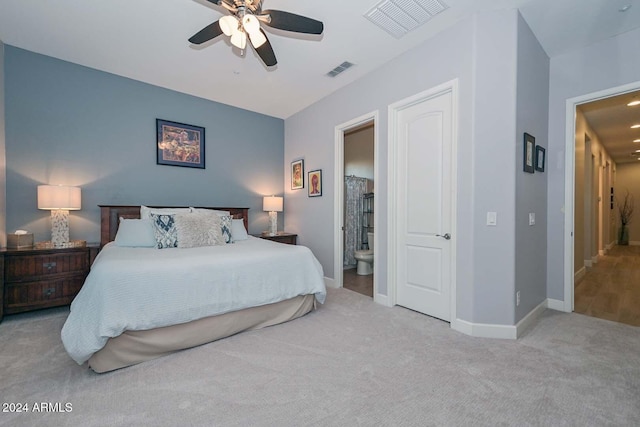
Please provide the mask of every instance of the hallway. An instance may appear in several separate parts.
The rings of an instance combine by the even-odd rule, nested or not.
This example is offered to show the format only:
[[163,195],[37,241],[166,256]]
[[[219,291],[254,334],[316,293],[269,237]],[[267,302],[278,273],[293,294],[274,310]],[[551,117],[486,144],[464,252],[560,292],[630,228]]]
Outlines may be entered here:
[[592,267],[587,269],[587,273],[575,286],[575,295],[574,312],[636,326],[640,326],[640,246],[614,246],[607,255],[599,257],[599,261]]

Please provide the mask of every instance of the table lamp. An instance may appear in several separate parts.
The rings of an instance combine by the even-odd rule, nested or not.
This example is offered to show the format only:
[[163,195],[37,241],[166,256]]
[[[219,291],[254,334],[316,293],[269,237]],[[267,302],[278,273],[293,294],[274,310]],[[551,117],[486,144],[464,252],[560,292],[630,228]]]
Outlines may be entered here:
[[283,198],[274,196],[267,196],[263,198],[263,211],[269,211],[270,225],[269,235],[274,237],[277,233],[277,212],[283,212]]
[[66,247],[69,243],[69,210],[81,210],[81,189],[77,187],[57,185],[40,185],[37,187],[38,209],[47,210],[51,210],[52,230],[52,235],[51,242],[54,247]]

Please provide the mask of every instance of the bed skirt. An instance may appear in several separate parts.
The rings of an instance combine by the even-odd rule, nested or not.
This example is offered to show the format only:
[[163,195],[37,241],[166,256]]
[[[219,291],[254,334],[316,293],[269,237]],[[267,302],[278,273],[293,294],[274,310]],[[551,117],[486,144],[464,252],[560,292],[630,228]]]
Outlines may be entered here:
[[117,337],[109,339],[104,347],[92,355],[88,362],[89,367],[97,373],[102,373],[133,365],[181,350],[197,346],[230,336],[243,331],[258,329],[286,322],[302,316],[314,309],[315,295],[304,295],[276,303],[246,309],[205,318],[186,323],[149,330],[141,331],[126,331]]

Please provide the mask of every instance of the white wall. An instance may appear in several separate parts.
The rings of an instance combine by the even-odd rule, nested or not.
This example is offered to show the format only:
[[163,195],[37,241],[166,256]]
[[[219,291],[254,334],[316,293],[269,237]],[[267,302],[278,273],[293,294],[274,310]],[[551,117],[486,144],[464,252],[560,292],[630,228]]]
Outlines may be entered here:
[[360,177],[369,179],[370,181],[374,179],[374,126],[368,126],[346,134],[344,135],[344,171],[345,175],[354,175]]
[[573,153],[565,153],[565,132],[566,126],[565,111],[567,99],[585,95],[610,88],[637,82],[640,88],[640,55],[634,54],[640,44],[640,28],[575,51],[552,58],[550,64],[549,129],[549,143],[547,158],[549,167],[548,183],[547,276],[547,297],[564,301],[564,240],[565,236],[564,221],[565,155],[573,156]]
[[[388,105],[412,95],[456,78],[459,79],[460,98],[468,101],[460,103],[459,122],[469,124],[473,119],[471,101],[473,97],[472,63],[474,20],[467,19],[407,53],[400,56],[371,73],[285,120],[285,166],[298,157],[305,158],[305,169],[323,168],[325,190],[322,197],[308,198],[305,190],[289,190],[290,186],[285,185],[285,229],[299,234],[299,242],[311,248],[323,266],[326,277],[334,278],[333,264],[334,206],[334,132],[336,126],[377,110],[380,120],[376,124],[380,154],[379,163],[379,179],[374,186],[379,205],[377,213],[379,226],[376,233],[379,268],[379,292],[386,296],[387,254],[387,189]],[[472,311],[472,272],[468,269],[472,264],[472,188],[472,154],[473,150],[471,126],[461,126],[458,134],[460,140],[458,181],[464,184],[458,193],[459,221],[458,283],[459,288],[458,307],[470,318]],[[285,184],[290,178],[290,172],[288,166],[285,175]]]
[[[598,182],[599,173],[604,174],[604,167],[607,162],[613,167],[615,164],[601,142],[600,138],[590,126],[582,111],[578,108],[576,112],[575,135],[575,142],[574,221],[574,274],[586,266],[584,260],[590,261],[598,254],[597,237],[597,228],[594,224],[595,217],[594,213],[597,208],[598,186],[593,184]],[[610,197],[609,188],[602,194],[603,216],[600,220],[600,225],[605,230],[604,234],[607,244],[611,242],[610,231]],[[588,182],[586,176],[588,168],[592,167],[592,154],[596,159],[596,168],[592,171]],[[588,199],[592,205],[588,212],[585,208],[585,203]],[[591,194],[586,194],[588,188]]]
[[[374,111],[379,113],[378,133],[380,149],[379,180],[376,184],[376,193],[379,203],[378,256],[380,273],[379,292],[387,296],[387,216],[388,202],[387,193],[388,105],[453,79],[459,80],[457,180],[458,186],[456,235],[457,317],[472,322],[510,325],[514,324],[515,250],[515,223],[516,163],[516,76],[518,28],[518,14],[516,10],[485,13],[466,19],[341,90],[334,93],[285,121],[285,166],[297,158],[304,158],[306,169],[322,168],[326,177],[324,183],[326,191],[321,198],[307,198],[306,191],[286,190],[286,229],[299,234],[301,244],[309,246],[320,260],[327,277],[333,278],[333,219],[334,155],[333,134],[336,126]],[[498,227],[486,227],[486,214],[489,210],[498,212]],[[285,183],[291,178],[287,167]]]
[[[517,166],[516,175],[516,193],[515,292],[520,292],[520,305],[515,307],[515,322],[519,321],[527,314],[546,299],[546,254],[547,238],[546,234],[547,224],[546,220],[547,204],[547,173],[545,164],[545,172],[536,171],[532,174],[523,171],[524,133],[528,133],[536,138],[535,143],[546,149],[548,145],[548,123],[549,59],[525,21],[519,16],[518,25],[517,102],[517,112],[515,144],[517,148],[515,162]],[[529,213],[535,214],[535,225],[529,225]],[[511,301],[515,300],[514,294]]]
[[5,132],[5,114],[4,77],[4,44],[0,40],[0,247],[6,246],[6,155]]

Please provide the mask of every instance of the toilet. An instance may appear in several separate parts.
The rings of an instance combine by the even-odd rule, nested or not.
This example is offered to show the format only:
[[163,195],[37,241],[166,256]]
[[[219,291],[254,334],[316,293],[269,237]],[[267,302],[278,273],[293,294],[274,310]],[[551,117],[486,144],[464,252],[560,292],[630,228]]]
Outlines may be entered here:
[[356,275],[369,275],[373,274],[373,266],[374,256],[373,252],[374,242],[374,233],[368,231],[368,245],[370,249],[366,250],[359,250],[355,251],[355,258],[357,261],[357,266]]

